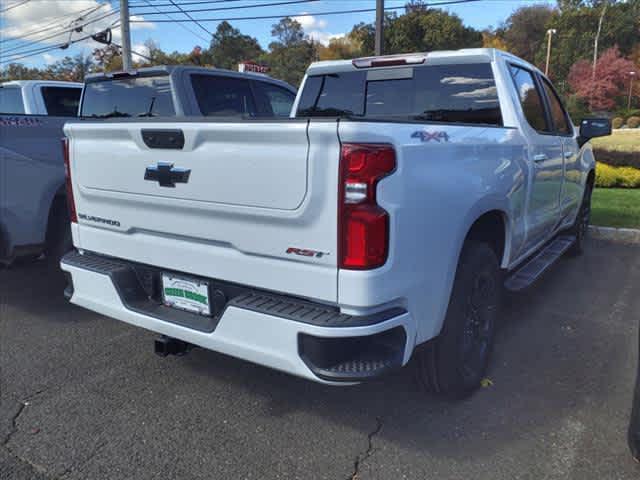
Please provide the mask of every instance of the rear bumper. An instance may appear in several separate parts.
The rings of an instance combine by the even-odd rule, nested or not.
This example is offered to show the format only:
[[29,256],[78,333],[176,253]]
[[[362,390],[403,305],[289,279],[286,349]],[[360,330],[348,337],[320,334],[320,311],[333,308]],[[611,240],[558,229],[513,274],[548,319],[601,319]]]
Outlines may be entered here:
[[221,286],[229,299],[214,317],[202,317],[164,307],[150,296],[140,272],[145,270],[132,263],[88,253],[83,255],[73,251],[61,261],[61,268],[71,276],[70,302],[136,326],[206,348],[322,383],[353,383],[379,376],[407,363],[411,355],[415,333],[410,313],[398,308],[362,317],[341,314],[337,308],[289,297],[229,284]]

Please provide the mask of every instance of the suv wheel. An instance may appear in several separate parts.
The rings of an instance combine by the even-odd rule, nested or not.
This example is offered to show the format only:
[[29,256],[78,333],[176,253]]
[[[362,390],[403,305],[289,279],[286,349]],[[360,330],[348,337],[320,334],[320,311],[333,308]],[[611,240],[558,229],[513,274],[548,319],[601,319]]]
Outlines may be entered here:
[[585,190],[581,207],[571,231],[575,237],[575,241],[569,251],[570,254],[575,256],[583,254],[585,240],[588,233],[591,211],[591,200],[593,188],[591,185],[587,184]]
[[499,264],[493,249],[485,243],[473,241],[467,241],[462,251],[444,324],[440,335],[423,346],[417,353],[416,363],[418,379],[428,390],[456,398],[464,398],[477,389],[486,372],[493,344],[496,321],[500,305],[501,289]]

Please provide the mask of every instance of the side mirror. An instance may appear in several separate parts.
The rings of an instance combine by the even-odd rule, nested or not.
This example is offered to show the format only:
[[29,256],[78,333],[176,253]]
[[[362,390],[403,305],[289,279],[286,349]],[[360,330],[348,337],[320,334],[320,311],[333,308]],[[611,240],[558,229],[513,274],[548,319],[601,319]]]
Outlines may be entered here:
[[612,131],[612,128],[610,120],[605,118],[588,118],[581,121],[579,134],[581,145],[593,138],[598,137],[611,135]]

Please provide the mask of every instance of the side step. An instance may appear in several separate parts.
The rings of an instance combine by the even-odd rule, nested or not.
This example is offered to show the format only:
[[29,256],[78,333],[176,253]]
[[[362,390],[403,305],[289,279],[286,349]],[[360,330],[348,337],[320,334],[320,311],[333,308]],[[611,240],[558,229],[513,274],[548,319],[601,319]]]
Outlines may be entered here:
[[550,267],[575,243],[575,236],[569,235],[560,235],[545,247],[536,255],[507,278],[505,282],[505,289],[516,292],[524,289],[531,285]]

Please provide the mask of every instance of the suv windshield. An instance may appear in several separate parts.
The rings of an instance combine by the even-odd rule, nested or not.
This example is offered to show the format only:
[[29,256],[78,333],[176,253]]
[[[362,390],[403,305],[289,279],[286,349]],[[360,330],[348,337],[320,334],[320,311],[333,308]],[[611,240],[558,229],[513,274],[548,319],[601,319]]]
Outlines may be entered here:
[[81,116],[93,118],[175,116],[175,111],[172,100],[170,80],[168,76],[157,76],[153,77],[138,77],[90,82],[86,84],[81,109]]
[[439,65],[404,68],[355,71],[307,77],[296,114],[301,117],[324,116],[347,116],[352,117],[420,120],[450,123],[464,123],[502,125],[502,118],[493,73],[489,63],[474,64]]

